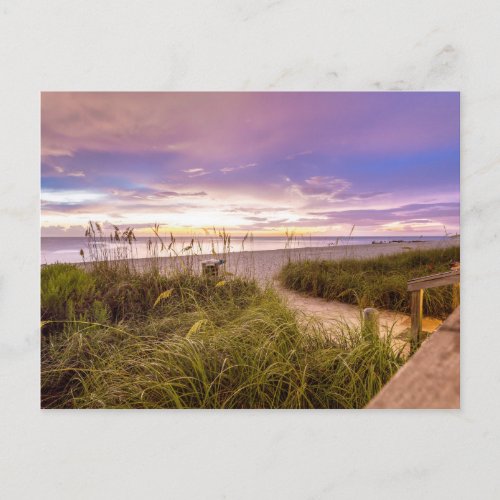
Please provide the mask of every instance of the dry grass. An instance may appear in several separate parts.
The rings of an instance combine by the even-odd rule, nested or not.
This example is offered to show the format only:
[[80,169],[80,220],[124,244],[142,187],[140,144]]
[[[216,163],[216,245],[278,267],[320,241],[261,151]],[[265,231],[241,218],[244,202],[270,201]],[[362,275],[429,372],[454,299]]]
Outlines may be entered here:
[[[368,307],[384,308],[409,313],[409,300],[407,290],[407,281],[414,278],[449,270],[452,262],[460,260],[460,247],[446,247],[448,248],[425,250],[414,250],[403,253],[366,259],[345,259],[333,261],[323,260],[291,262],[284,266],[280,274],[280,280],[285,287],[314,296]],[[454,305],[454,298],[452,286],[424,290],[424,314],[435,317],[444,318],[450,314]]]
[[[162,270],[155,259],[149,269],[138,271],[131,262],[120,260],[125,255],[133,255],[134,230],[112,235],[115,253],[104,242],[101,227],[93,226],[88,233],[90,250],[84,252],[88,265],[84,268],[64,263],[42,267],[42,407],[47,408],[362,408],[403,363],[405,358],[392,348],[390,335],[382,340],[366,326],[352,327],[341,323],[328,327],[318,323],[306,332],[293,311],[286,307],[273,289],[261,289],[254,281],[227,274],[216,279],[200,276],[186,255],[195,255],[196,241],[177,250],[174,236],[165,242],[158,236],[151,244],[151,252],[157,256],[175,249],[179,264]],[[223,231],[216,234],[220,242],[219,252],[230,251],[230,237]]]

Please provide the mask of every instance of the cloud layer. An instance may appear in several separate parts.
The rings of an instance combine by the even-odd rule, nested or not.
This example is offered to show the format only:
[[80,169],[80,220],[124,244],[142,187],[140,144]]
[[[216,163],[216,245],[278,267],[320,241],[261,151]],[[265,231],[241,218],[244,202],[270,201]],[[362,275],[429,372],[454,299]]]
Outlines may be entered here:
[[442,234],[444,224],[451,233],[459,230],[459,95],[455,93],[312,93],[42,93],[42,235],[81,235],[81,228],[89,219],[145,227],[157,222],[184,233],[195,232],[206,226],[224,226],[235,232],[253,231],[273,234],[288,227],[318,234],[342,235],[355,223],[357,234]]

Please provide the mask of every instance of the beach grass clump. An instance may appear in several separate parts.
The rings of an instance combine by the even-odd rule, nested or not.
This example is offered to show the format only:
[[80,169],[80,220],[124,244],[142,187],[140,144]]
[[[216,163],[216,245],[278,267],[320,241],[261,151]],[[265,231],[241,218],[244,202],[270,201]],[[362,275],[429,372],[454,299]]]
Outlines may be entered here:
[[[285,287],[317,297],[354,304],[364,307],[383,308],[408,313],[410,309],[407,281],[414,278],[449,271],[452,262],[461,260],[459,246],[426,250],[418,250],[366,259],[347,258],[340,260],[307,260],[287,263],[280,272],[280,281]],[[443,319],[452,312],[456,299],[451,285],[424,290],[424,314]]]
[[94,277],[82,269],[70,264],[55,264],[50,266],[43,266],[41,272],[41,316],[42,322],[52,317],[59,320],[90,319],[96,319],[92,312],[99,309],[100,305],[96,297],[96,283]]
[[[305,324],[279,297],[273,289],[261,289],[253,281],[230,276],[213,279],[187,272],[164,275],[158,272],[139,273],[119,268],[98,273],[73,266],[47,266],[42,271],[42,313],[45,324],[42,333],[42,407],[47,408],[362,408],[374,396],[404,362],[403,356],[392,348],[390,335],[382,339],[365,328],[341,324],[326,327],[322,324]],[[70,316],[61,304],[54,304],[54,282],[60,283],[61,299],[69,297],[75,306]],[[81,308],[95,309],[100,303],[101,315],[99,322],[86,316]]]
[[216,281],[191,272],[175,272],[167,274],[155,268],[137,271],[123,263],[109,263],[104,265],[85,268],[70,264],[55,264],[43,267],[41,275],[41,319],[49,325],[53,321],[75,320],[90,321],[94,318],[87,312],[104,307],[112,323],[127,321],[142,321],[153,316],[166,315],[174,315],[204,307],[209,303],[219,314],[229,307],[244,307],[251,296],[256,293],[257,285],[254,281],[233,277]]

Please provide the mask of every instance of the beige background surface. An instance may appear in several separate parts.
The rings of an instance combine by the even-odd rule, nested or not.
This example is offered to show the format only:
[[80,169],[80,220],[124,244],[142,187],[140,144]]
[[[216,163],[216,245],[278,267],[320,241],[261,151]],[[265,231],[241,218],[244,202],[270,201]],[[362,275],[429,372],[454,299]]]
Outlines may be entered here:
[[[0,496],[7,499],[50,498],[288,499],[359,498],[498,498],[500,446],[499,361],[500,337],[497,319],[499,282],[500,158],[498,135],[500,128],[500,3],[494,0],[281,1],[242,0],[234,1],[16,1],[0,0],[0,227]],[[382,411],[378,412],[290,411],[144,411],[39,411],[39,92],[45,90],[461,90],[462,99],[462,411]]]

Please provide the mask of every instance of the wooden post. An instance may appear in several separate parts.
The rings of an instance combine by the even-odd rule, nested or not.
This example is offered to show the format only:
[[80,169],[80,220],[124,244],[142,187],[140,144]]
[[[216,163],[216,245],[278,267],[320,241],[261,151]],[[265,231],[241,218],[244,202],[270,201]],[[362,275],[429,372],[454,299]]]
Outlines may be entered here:
[[365,331],[369,332],[374,335],[379,336],[379,315],[377,309],[373,308],[365,308],[363,311],[363,324]]
[[452,308],[453,310],[460,305],[460,285],[459,283],[457,284],[453,284],[452,287]]
[[423,289],[419,289],[411,292],[410,298],[411,308],[411,342],[414,350],[418,346],[422,329],[423,307]]
[[[452,284],[452,308],[453,310],[459,306],[460,304],[460,282],[459,282]],[[460,263],[458,262],[454,262],[450,268],[454,271],[460,271]]]
[[420,344],[420,340],[422,328],[423,306],[423,297],[424,289],[434,288],[439,286],[454,285],[453,294],[453,307],[458,306],[459,298],[460,268],[455,268],[450,271],[422,277],[416,278],[408,281],[407,289],[410,294],[411,316],[411,352],[413,353]]

